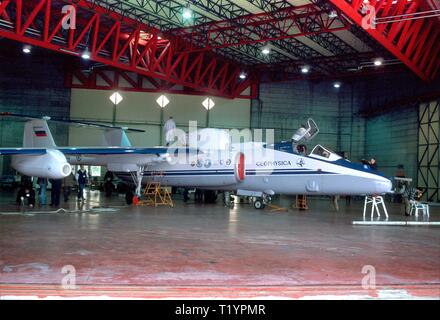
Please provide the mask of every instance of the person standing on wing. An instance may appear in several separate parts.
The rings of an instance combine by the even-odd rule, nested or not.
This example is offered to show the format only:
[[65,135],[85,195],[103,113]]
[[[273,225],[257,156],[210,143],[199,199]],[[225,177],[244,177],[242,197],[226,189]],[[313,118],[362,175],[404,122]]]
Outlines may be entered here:
[[165,122],[163,130],[164,130],[164,134],[166,142],[166,146],[169,146],[172,141],[173,143],[173,138],[174,138],[173,134],[173,130],[176,128],[176,124],[171,115],[168,120]]

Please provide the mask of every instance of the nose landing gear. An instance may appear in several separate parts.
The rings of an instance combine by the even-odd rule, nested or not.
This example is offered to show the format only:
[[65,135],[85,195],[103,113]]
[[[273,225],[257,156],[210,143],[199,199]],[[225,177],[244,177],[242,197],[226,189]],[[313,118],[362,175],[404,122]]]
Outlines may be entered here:
[[262,199],[256,199],[253,203],[255,209],[264,209],[265,205],[266,204],[264,204]]
[[266,208],[264,207],[271,202],[271,198],[269,195],[263,194],[262,197],[258,197],[254,198],[253,204],[255,209],[259,209],[258,210]]

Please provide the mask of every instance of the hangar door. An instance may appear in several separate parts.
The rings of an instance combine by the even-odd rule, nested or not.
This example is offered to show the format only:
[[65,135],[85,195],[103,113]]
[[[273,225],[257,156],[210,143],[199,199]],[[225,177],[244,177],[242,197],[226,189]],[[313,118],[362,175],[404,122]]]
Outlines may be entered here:
[[440,177],[439,168],[440,156],[439,143],[440,133],[439,128],[440,100],[427,103],[421,103],[419,107],[419,113],[418,144],[418,165],[417,186],[423,189],[424,193],[422,199],[426,201],[440,202]]

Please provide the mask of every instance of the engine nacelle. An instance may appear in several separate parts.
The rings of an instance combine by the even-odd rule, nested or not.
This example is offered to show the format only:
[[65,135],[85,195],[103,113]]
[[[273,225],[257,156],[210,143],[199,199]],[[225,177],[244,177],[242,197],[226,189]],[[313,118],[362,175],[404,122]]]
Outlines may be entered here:
[[16,155],[12,156],[12,167],[23,175],[45,178],[56,179],[61,179],[69,176],[72,170],[71,165],[68,163],[64,154],[57,150],[47,150],[47,153],[42,155]]
[[242,152],[238,152],[236,156],[234,172],[235,173],[235,177],[238,182],[242,182],[245,178],[246,174],[245,169],[245,156]]

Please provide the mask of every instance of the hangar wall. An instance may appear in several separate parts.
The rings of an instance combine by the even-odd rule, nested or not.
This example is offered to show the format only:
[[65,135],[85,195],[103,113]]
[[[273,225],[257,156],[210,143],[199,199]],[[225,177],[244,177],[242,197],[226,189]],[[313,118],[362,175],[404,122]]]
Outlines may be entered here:
[[411,177],[415,182],[417,170],[417,134],[418,126],[417,109],[410,108],[403,111],[399,110],[371,118],[367,120],[366,141],[366,157],[376,157],[381,171],[388,176],[394,176],[399,164],[403,165],[407,177]]
[[[44,115],[61,116],[68,114],[70,106],[70,89],[64,87],[64,57],[47,51],[35,52],[31,55],[23,55],[19,46],[0,48],[0,112],[10,112],[40,116]],[[23,128],[23,123],[13,118],[0,118],[0,147],[17,147],[22,146]],[[65,125],[56,125],[52,123],[50,126],[56,143],[60,145],[66,145],[68,141],[68,131]],[[0,157],[0,173],[5,174],[13,172],[9,165],[10,157]]]
[[[148,146],[160,144],[160,132],[163,127],[160,123],[160,108],[155,100],[162,94],[158,93],[119,92],[124,98],[121,103],[117,106],[116,123],[123,126],[144,129],[147,133],[136,133],[130,134],[130,139],[135,146]],[[112,122],[113,106],[109,98],[112,92],[103,90],[72,89],[70,115],[71,119],[83,119]],[[207,117],[207,111],[202,105],[203,100],[207,98],[206,96],[171,94],[166,94],[170,102],[164,109],[164,122],[172,115],[177,126],[183,130],[188,132],[188,120],[195,120],[200,128],[206,127]],[[250,99],[236,99],[232,100],[213,97],[216,106],[210,110],[209,119],[209,126],[217,128],[234,128],[241,129],[250,127]],[[99,145],[101,141],[101,134],[98,130],[70,127],[69,145]]]
[[420,102],[428,97],[438,95],[440,86],[440,78],[436,82],[428,83],[423,82],[410,73],[403,73],[397,77],[393,74],[384,75],[376,78],[372,81],[363,81],[363,88],[364,100],[361,113],[366,117],[366,144],[365,149],[366,157],[377,157],[379,168],[388,176],[394,176],[399,164],[403,165],[407,177],[411,177],[416,184],[417,178],[417,161],[418,113]]
[[365,123],[364,119],[354,116],[359,110],[361,96],[358,89],[357,84],[344,85],[339,90],[333,87],[333,83],[328,81],[316,82],[302,80],[288,82],[262,83],[260,87],[259,99],[255,99],[252,104],[252,118],[251,127],[256,128],[275,128],[275,140],[289,140],[294,132],[310,117],[314,119],[320,129],[320,133],[308,146],[310,151],[315,144],[322,144],[337,152],[345,152],[350,159],[359,160],[364,154],[364,137]]
[[324,81],[318,82],[303,80],[284,82],[264,83],[260,85],[259,99],[253,100],[251,124],[252,128],[274,128],[276,140],[289,140],[294,132],[309,116],[317,122],[321,132],[309,145],[309,149],[318,143],[327,146],[337,152],[345,151],[350,160],[358,162],[362,159],[376,158],[380,169],[387,176],[394,176],[398,165],[403,164],[407,176],[417,181],[417,151],[418,105],[417,98],[438,94],[439,82],[428,84],[422,82],[410,73],[402,73],[397,82],[395,74],[345,81],[339,90],[333,88],[332,81]]

